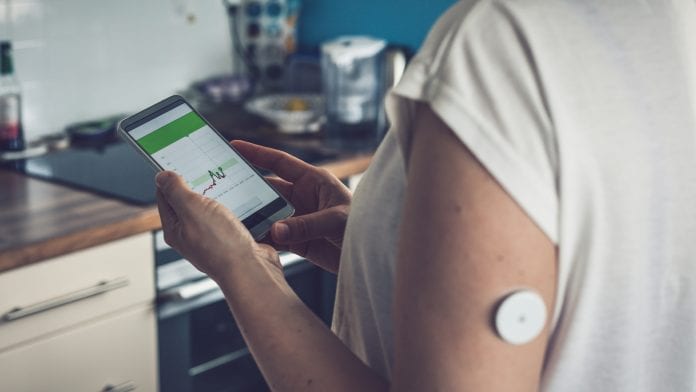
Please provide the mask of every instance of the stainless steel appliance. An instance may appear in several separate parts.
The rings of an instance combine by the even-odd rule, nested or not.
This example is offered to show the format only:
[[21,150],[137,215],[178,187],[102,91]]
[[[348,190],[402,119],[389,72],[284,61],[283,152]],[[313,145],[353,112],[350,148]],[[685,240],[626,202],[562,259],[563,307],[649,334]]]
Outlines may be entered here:
[[[212,280],[192,266],[165,243],[161,232],[156,232],[155,243],[157,269],[159,354],[160,362],[160,386],[162,392],[259,391],[268,390],[256,366],[230,313],[221,291]],[[328,324],[330,321],[335,291],[335,278],[298,256],[290,253],[282,253],[281,258],[287,280],[303,301]]]

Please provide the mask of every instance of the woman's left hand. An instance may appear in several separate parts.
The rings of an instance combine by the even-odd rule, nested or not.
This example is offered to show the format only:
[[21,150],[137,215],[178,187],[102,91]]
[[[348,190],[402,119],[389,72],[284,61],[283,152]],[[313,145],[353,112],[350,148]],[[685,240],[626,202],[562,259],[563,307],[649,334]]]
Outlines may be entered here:
[[165,241],[196,267],[218,283],[236,267],[246,263],[261,264],[276,270],[282,275],[282,270],[277,253],[271,246],[256,243],[250,233],[243,225],[227,208],[215,201],[200,195],[190,190],[182,178],[173,172],[166,171],[156,175],[158,208],[162,223]]

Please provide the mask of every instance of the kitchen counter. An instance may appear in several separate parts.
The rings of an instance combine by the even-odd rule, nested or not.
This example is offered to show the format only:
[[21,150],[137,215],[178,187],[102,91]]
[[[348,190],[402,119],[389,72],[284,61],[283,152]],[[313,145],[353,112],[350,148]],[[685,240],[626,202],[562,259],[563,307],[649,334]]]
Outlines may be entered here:
[[[0,272],[5,271],[144,232],[161,228],[158,212],[154,206],[141,207],[28,177],[11,171],[0,169]],[[371,153],[359,153],[351,156],[341,157],[319,165],[327,169],[339,178],[344,178],[364,171],[370,163]]]

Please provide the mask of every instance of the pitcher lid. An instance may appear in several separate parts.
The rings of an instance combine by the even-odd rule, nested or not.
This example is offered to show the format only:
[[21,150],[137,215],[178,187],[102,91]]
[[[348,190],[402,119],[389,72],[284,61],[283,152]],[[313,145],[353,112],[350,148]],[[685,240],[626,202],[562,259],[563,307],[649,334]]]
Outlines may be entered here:
[[343,36],[324,43],[321,46],[322,53],[329,56],[334,63],[349,63],[357,59],[369,58],[376,55],[386,47],[387,41],[366,36]]

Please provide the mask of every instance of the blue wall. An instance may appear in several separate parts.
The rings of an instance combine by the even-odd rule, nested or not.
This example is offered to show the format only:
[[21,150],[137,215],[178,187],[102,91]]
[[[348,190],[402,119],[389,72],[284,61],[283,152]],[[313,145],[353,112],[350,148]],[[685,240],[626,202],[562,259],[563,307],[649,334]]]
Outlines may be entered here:
[[430,28],[440,14],[456,0],[302,0],[301,13],[298,29],[298,39],[302,49],[315,48],[322,42],[345,34],[364,34],[386,39],[390,43],[408,46],[414,50],[418,49]]

